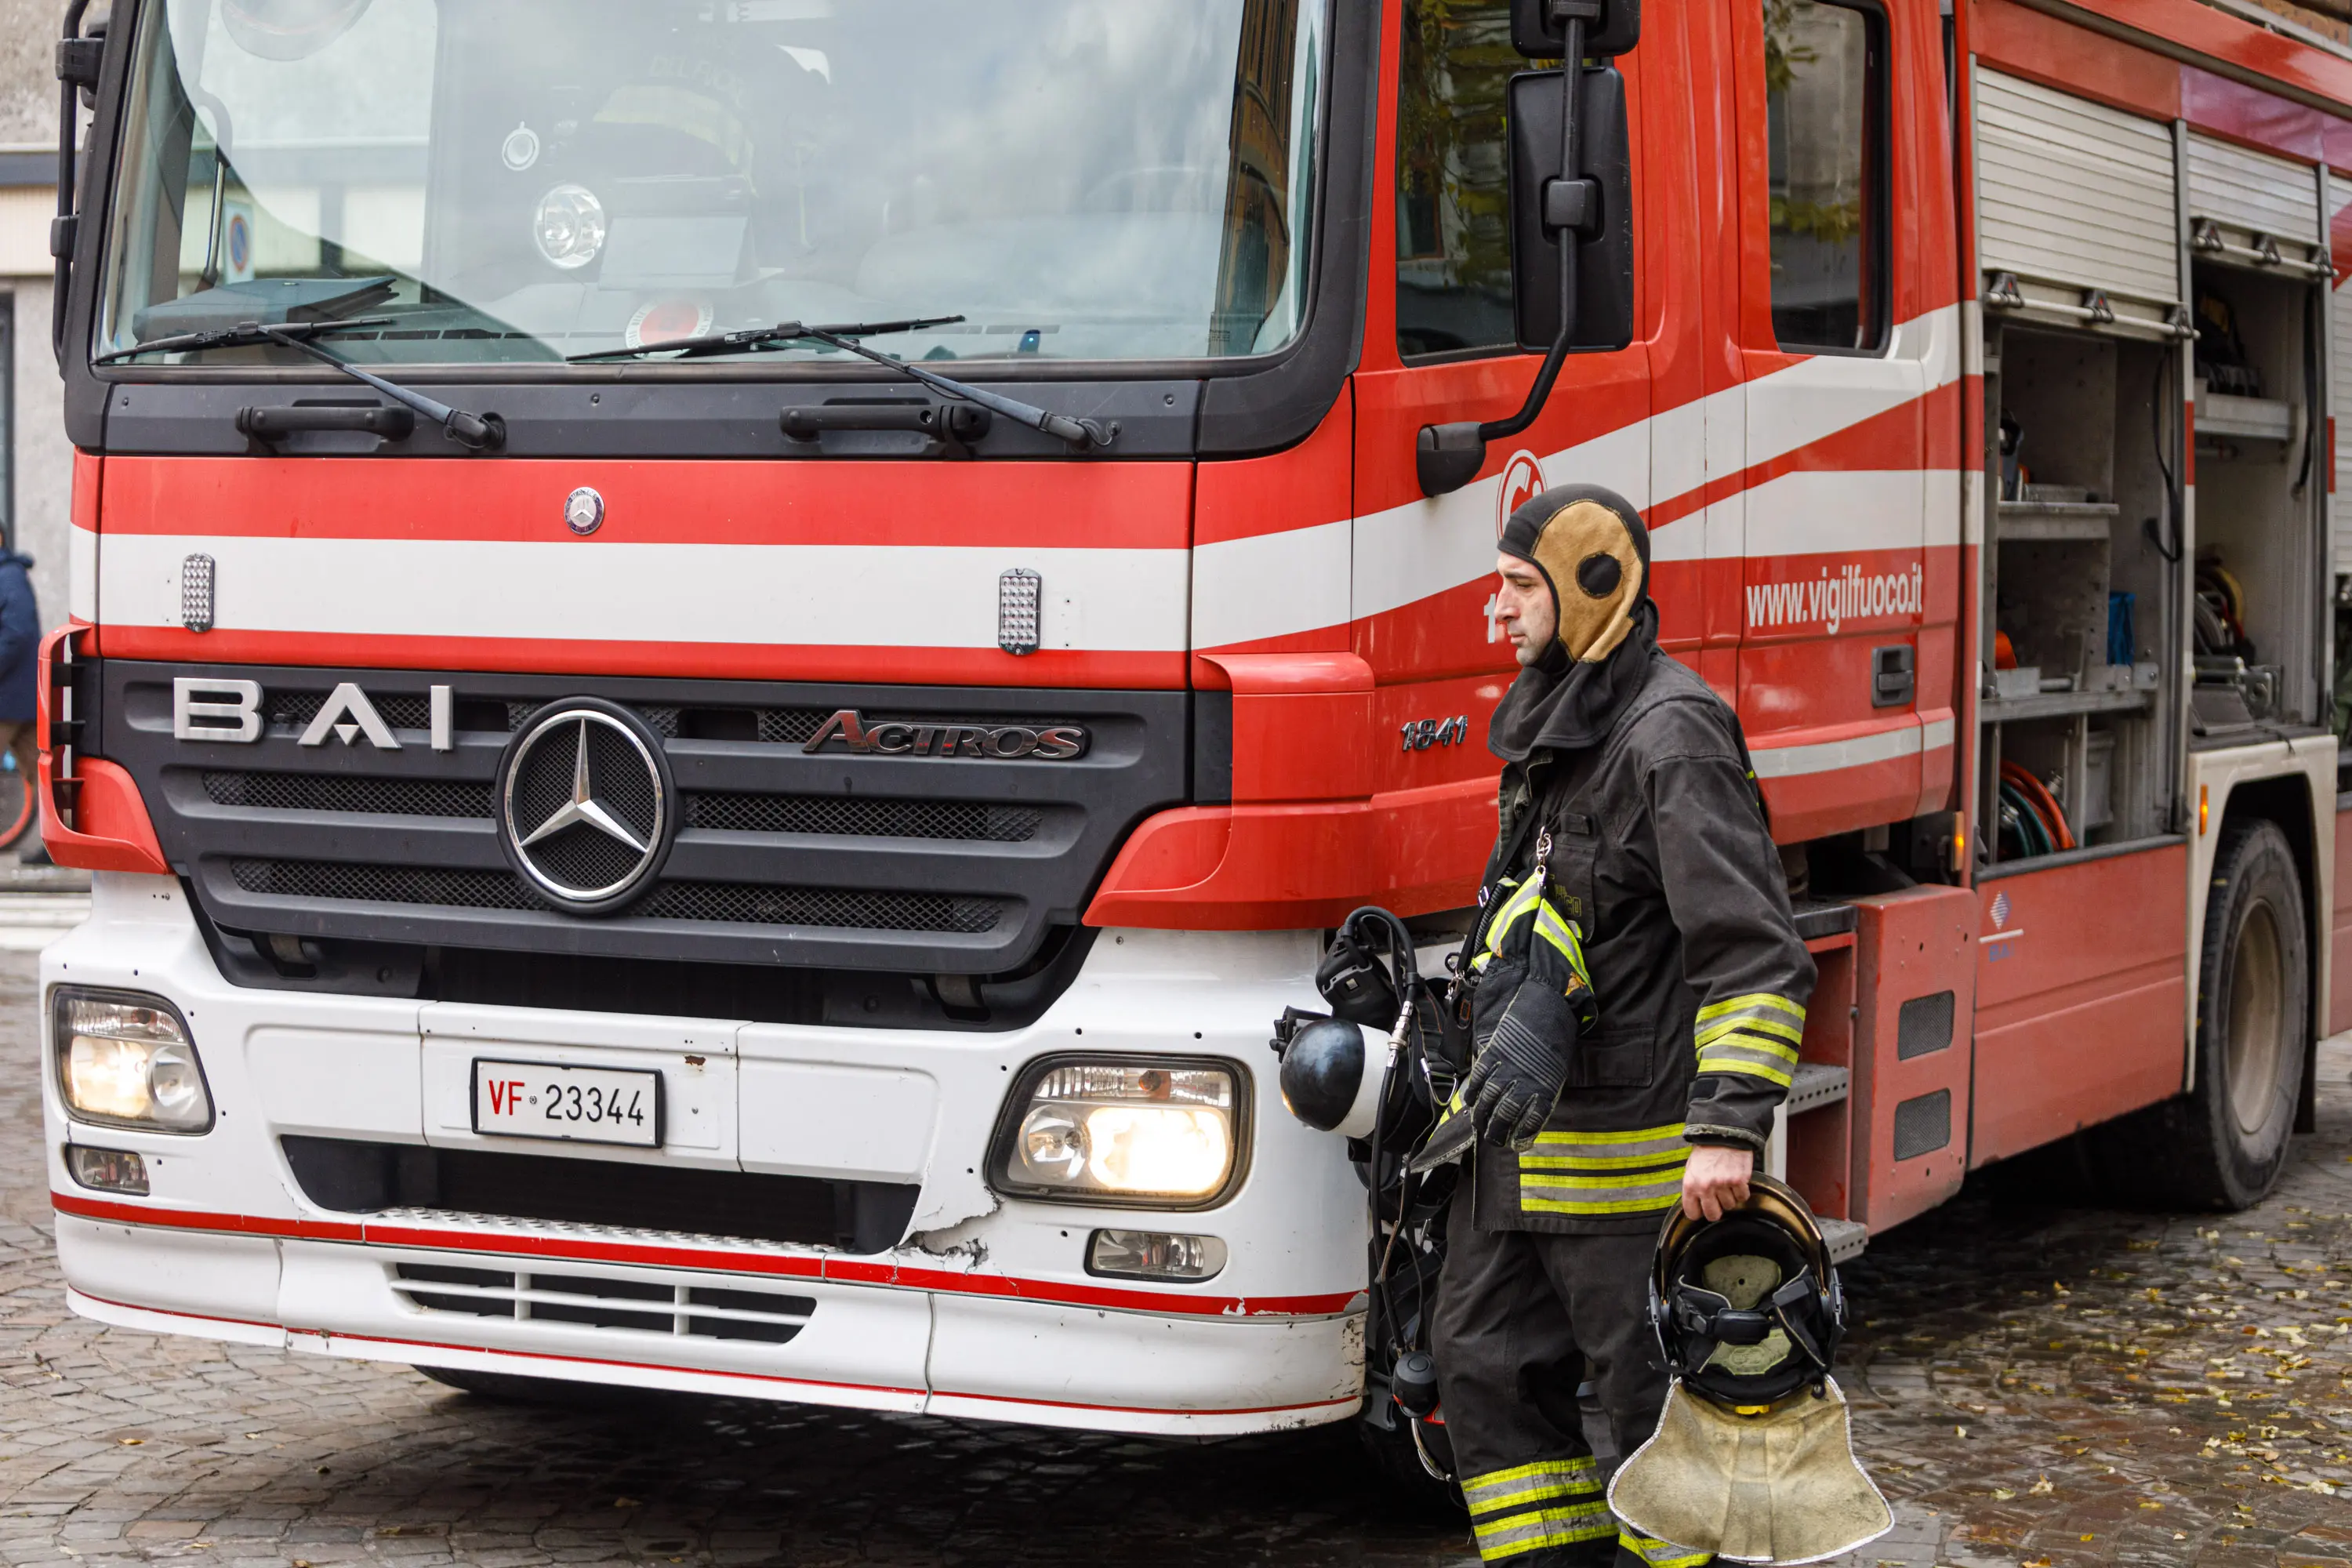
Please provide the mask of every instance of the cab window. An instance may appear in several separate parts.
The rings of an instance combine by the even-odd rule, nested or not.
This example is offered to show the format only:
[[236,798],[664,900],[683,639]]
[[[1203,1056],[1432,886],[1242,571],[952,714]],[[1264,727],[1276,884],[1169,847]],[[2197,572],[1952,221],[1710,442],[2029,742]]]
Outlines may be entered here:
[[1885,341],[1886,207],[1886,21],[1877,9],[1819,0],[1764,0],[1764,59],[1768,131],[1771,310],[1778,345],[1792,352],[1871,352]]
[[1397,180],[1397,317],[1399,351],[1406,358],[1517,350],[1512,289],[1505,110],[1508,79],[1528,66],[1512,48],[1508,0],[1406,0],[1402,44]]

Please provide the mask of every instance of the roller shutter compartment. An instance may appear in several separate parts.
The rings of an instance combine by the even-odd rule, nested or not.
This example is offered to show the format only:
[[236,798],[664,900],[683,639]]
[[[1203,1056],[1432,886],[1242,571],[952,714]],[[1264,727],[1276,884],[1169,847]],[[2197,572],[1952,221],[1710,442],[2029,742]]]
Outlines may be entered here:
[[2330,411],[2335,426],[2334,445],[2335,487],[2330,500],[2333,572],[2352,574],[2352,281],[2331,288],[2330,340]]
[[1974,73],[1979,261],[1988,307],[2084,324],[2168,331],[2180,305],[2178,213],[2172,135],[2168,126],[1980,67]]
[[2274,271],[2285,276],[2311,279],[2326,273],[2318,182],[2314,166],[2231,144],[2192,131],[2188,134],[2186,162],[2191,249],[2201,261]]

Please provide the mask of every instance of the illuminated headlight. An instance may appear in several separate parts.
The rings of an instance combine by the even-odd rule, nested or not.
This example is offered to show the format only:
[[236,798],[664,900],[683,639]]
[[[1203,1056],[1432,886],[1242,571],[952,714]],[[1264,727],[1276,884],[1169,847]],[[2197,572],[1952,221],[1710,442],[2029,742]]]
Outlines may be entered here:
[[59,988],[54,998],[54,1026],[59,1088],[68,1109],[78,1121],[173,1132],[203,1132],[213,1125],[213,1110],[195,1048],[177,1011],[161,997],[129,992],[102,992]]
[[1018,1087],[992,1165],[997,1185],[1007,1193],[1143,1206],[1196,1207],[1221,1198],[1234,1176],[1246,1134],[1241,1070],[1232,1066],[1195,1059],[1076,1059],[1064,1057],[1034,1067]]
[[564,183],[552,187],[541,197],[532,216],[533,238],[541,256],[555,267],[567,270],[584,267],[595,258],[606,238],[606,216],[601,202],[591,191],[576,184]]

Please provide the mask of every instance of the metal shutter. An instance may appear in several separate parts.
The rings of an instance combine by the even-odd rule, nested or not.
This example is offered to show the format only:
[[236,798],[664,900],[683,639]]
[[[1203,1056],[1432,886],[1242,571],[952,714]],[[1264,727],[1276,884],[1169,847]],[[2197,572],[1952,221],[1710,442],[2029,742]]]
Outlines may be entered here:
[[2279,268],[2306,276],[2318,276],[2326,269],[2319,258],[2324,240],[2316,172],[2313,166],[2230,144],[2192,131],[2187,142],[2188,209],[2194,249],[2208,260],[2262,268]]
[[1990,301],[2084,320],[2094,289],[2102,294],[2116,318],[2137,324],[2164,324],[2179,302],[2179,236],[2172,132],[2168,126],[1979,67],[1975,71],[1979,251],[1988,287],[2010,274],[2019,286],[2015,294]]
[[2335,492],[2330,499],[2334,570],[2337,574],[2352,573],[2352,284],[2331,289],[2330,406],[2334,433]]

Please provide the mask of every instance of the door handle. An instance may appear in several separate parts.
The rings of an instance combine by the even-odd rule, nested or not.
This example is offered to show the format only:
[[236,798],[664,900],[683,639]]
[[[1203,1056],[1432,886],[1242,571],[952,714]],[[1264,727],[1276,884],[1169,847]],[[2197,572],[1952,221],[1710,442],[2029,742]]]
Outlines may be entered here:
[[1899,644],[1874,648],[1871,655],[1872,675],[1872,702],[1874,709],[1912,704],[1916,689],[1916,651],[1909,644]]

